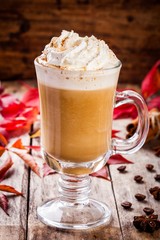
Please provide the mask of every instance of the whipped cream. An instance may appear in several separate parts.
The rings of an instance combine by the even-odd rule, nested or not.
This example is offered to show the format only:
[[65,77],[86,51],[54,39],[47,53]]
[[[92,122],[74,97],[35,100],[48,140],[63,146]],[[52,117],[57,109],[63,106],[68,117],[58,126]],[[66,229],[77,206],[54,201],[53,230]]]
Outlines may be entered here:
[[46,45],[42,55],[38,58],[38,62],[44,65],[56,67],[60,67],[61,69],[74,70],[101,70],[117,66],[120,62],[113,52],[103,40],[98,40],[95,36],[87,37],[81,37],[76,33],[72,30],[71,32],[63,30],[59,37],[53,37],[48,45]]

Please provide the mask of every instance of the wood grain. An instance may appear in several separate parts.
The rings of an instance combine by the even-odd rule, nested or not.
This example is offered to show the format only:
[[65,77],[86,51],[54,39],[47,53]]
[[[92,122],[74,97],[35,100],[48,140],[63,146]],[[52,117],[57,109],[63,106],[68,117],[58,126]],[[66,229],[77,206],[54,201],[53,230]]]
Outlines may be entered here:
[[58,36],[62,29],[70,30],[72,29],[78,32],[82,35],[89,35],[93,34],[98,37],[107,41],[110,46],[122,62],[123,66],[120,78],[120,82],[128,83],[127,82],[140,84],[146,74],[158,58],[159,60],[160,48],[159,42],[160,36],[160,20],[159,16],[160,8],[160,2],[156,0],[147,2],[143,0],[130,1],[122,0],[124,1],[72,0],[24,0],[25,1],[17,0],[6,0],[0,6],[0,26],[1,30],[0,37],[0,74],[2,80],[13,79],[35,79],[35,73],[33,63],[34,58],[39,55],[52,36]]

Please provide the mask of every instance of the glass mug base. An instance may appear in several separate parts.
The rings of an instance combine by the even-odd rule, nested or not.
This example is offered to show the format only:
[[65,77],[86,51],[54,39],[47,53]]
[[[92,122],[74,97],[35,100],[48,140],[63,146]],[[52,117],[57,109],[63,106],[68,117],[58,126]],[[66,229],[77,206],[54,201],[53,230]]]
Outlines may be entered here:
[[[42,151],[43,157],[50,167],[56,169],[56,171],[60,172],[59,176],[58,185],[59,197],[45,203],[41,206],[37,208],[37,215],[40,221],[50,226],[55,227],[66,229],[87,229],[99,226],[103,224],[109,224],[111,219],[111,211],[109,207],[105,204],[96,200],[89,198],[89,196],[91,189],[91,177],[88,175],[94,170],[99,169],[104,165],[110,154],[102,156],[96,160],[91,162],[84,162],[76,164],[77,163],[71,162],[69,163],[56,159],[43,150]],[[73,174],[67,174],[71,172]]]
[[81,229],[87,229],[100,226],[100,225],[105,224],[109,224],[111,220],[111,211],[107,205],[101,202],[99,202],[93,199],[89,199],[87,204],[85,203],[78,203],[66,205],[67,204],[59,199],[61,198],[56,198],[48,202],[37,208],[37,213],[38,219],[47,225],[51,226],[52,227],[57,227],[59,228],[76,230]]

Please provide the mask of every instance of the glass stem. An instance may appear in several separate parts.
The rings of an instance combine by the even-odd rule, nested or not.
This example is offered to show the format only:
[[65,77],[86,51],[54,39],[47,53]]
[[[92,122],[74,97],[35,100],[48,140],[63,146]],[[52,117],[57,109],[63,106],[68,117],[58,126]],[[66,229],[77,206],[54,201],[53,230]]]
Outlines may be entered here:
[[62,174],[60,174],[59,181],[58,180],[59,190],[60,200],[66,203],[67,205],[72,204],[88,204],[89,200],[89,195],[91,188],[91,180],[89,176],[89,175],[78,176],[74,176]]

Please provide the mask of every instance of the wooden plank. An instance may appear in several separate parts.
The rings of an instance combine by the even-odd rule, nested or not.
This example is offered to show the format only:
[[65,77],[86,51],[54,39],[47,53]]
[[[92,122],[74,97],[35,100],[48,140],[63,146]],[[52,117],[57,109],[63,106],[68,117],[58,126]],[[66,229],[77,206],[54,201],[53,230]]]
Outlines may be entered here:
[[[55,197],[58,195],[57,190],[57,184],[58,174],[51,175],[41,179],[33,173],[31,171],[30,190],[29,215],[28,222],[28,240],[34,240],[36,239],[41,240],[45,239],[49,240],[54,239],[69,240],[67,239],[74,240],[86,239],[90,240],[97,239],[106,240],[110,239],[111,240],[118,240],[122,239],[121,233],[118,220],[114,198],[112,190],[111,183],[105,180],[92,177],[92,197],[96,199],[100,200],[108,204],[112,209],[113,219],[110,225],[97,228],[98,229],[93,229],[85,231],[74,231],[60,230],[56,228],[47,227],[38,220],[36,216],[36,208],[42,204],[43,202]],[[40,155],[35,152],[33,155],[38,163],[42,163],[42,159]],[[35,138],[33,142],[34,145],[39,144]]]
[[[4,193],[8,196],[9,202],[9,211],[8,209],[9,216],[8,216],[4,213],[2,209],[0,209],[0,240],[22,240],[26,239],[26,230],[27,208],[28,186],[28,170],[21,159],[17,156],[15,154],[11,154],[12,158],[14,162],[14,164],[11,169],[8,173],[6,179],[5,179],[0,183],[3,184],[9,185],[13,187],[17,190],[23,193],[24,197],[18,196],[11,196],[11,194]],[[8,93],[14,93],[18,97],[22,96],[23,93],[25,89],[21,86],[16,83],[14,83],[14,84],[10,82],[11,83],[4,83],[3,85],[6,89]],[[25,145],[29,145],[30,140],[28,136],[28,134],[26,134],[20,137]],[[17,139],[12,139],[12,142],[16,140]],[[3,157],[2,155],[1,164],[2,162]]]
[[[117,169],[118,165],[111,165],[110,167],[111,175],[113,183],[113,187],[116,199],[120,222],[123,234],[124,240],[152,240],[152,239],[156,240],[160,240],[160,230],[156,231],[152,234],[139,232],[133,225],[133,220],[134,216],[145,215],[143,211],[143,207],[150,207],[155,210],[155,214],[159,214],[160,207],[160,203],[154,199],[152,195],[148,192],[150,188],[156,186],[160,186],[159,182],[155,181],[154,177],[155,175],[159,173],[160,165],[160,158],[156,157],[153,152],[151,143],[144,147],[136,153],[125,157],[131,160],[135,163],[133,164],[126,164],[127,168],[126,167],[127,173],[119,173]],[[131,210],[125,210],[120,204],[125,201],[129,201],[133,204]],[[136,193],[140,193],[146,195],[146,199],[142,202],[138,202],[135,197],[134,197]],[[139,175],[143,176],[144,182],[141,184],[136,183],[134,180],[134,175]],[[154,164],[155,171],[151,172],[147,171],[145,166],[149,163]],[[115,127],[117,126],[117,129],[121,128],[129,121],[118,121]]]

